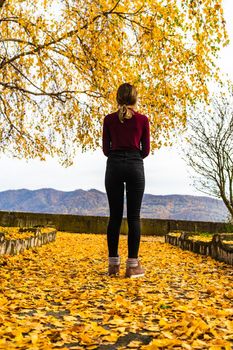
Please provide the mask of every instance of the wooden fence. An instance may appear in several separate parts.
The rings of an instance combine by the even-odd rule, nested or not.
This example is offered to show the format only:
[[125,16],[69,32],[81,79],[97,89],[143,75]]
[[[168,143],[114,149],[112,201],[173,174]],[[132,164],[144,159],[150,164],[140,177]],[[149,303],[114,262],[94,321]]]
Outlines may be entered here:
[[55,241],[56,237],[57,230],[53,228],[48,232],[44,232],[44,233],[41,232],[41,228],[21,228],[20,227],[19,232],[25,232],[30,231],[34,233],[31,237],[29,237],[22,239],[5,239],[5,236],[4,232],[0,232],[0,255],[8,254],[11,255],[15,255],[22,252],[26,249],[28,249],[34,247],[41,246],[50,242]]
[[225,233],[216,233],[212,236],[212,240],[208,242],[200,240],[195,240],[191,239],[192,236],[197,235],[197,232],[192,232],[182,231],[179,236],[176,232],[170,232],[165,235],[165,242],[179,247],[185,250],[189,250],[196,253],[210,256],[215,259],[224,262],[228,264],[233,265],[233,234]]

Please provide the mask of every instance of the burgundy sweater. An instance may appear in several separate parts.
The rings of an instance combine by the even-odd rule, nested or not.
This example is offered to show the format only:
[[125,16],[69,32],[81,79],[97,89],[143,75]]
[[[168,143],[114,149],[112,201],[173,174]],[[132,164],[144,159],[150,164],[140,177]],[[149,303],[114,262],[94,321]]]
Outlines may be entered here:
[[[139,150],[142,158],[148,157],[150,150],[150,131],[149,120],[147,116],[139,113],[133,109],[130,109],[133,111],[133,115],[131,119],[124,119],[124,123],[120,122],[117,112],[110,113],[104,117],[102,139],[102,148],[104,155],[108,157],[110,150],[128,150],[132,149]],[[140,143],[142,147],[140,149]]]

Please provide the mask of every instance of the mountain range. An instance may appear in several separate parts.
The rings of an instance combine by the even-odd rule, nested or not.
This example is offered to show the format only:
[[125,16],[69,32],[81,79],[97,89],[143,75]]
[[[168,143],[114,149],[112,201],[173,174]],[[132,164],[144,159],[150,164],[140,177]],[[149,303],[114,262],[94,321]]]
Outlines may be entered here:
[[[82,215],[109,216],[109,210],[107,197],[106,193],[93,188],[88,190],[78,189],[71,191],[62,191],[51,188],[42,188],[34,190],[24,189],[8,190],[0,192],[0,210],[5,211],[16,211],[25,212],[48,213],[73,214]],[[164,195],[156,195],[144,193],[141,210],[141,218],[175,219],[176,220],[202,221],[223,222],[227,220],[228,212],[222,200],[217,199],[205,196],[183,195],[178,194]],[[126,197],[124,194],[124,209],[123,216],[126,217]]]

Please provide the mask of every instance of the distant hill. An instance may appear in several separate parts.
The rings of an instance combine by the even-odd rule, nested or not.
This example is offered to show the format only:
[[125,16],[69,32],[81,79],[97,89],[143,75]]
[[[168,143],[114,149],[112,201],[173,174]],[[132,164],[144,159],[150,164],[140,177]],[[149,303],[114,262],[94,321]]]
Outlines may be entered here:
[[[109,211],[107,197],[106,193],[95,189],[85,190],[79,189],[72,191],[61,191],[50,188],[44,188],[36,190],[21,189],[15,190],[8,190],[0,192],[0,210],[7,211],[22,211],[27,212],[50,213],[72,214],[102,216],[109,216]],[[205,196],[181,195],[177,194],[167,195],[154,195],[144,193],[141,211],[141,218],[153,218],[172,219],[196,221],[226,221],[227,213],[224,203],[220,200]],[[124,208],[124,212],[123,216],[126,217],[126,199],[125,197]]]

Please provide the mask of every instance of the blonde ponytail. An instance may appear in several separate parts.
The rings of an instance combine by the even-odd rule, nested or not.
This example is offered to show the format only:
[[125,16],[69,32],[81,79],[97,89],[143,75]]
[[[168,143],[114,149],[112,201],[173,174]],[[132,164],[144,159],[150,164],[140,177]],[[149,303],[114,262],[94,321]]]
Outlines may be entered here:
[[128,109],[126,104],[122,104],[124,105],[120,105],[118,115],[119,119],[121,123],[124,123],[124,120],[125,118],[128,119],[132,118],[133,113],[132,110]]

